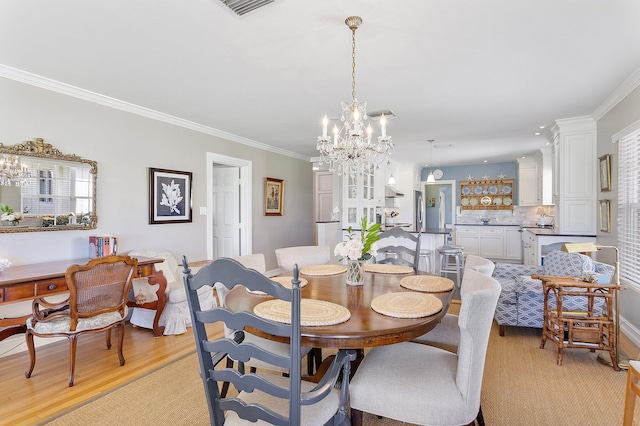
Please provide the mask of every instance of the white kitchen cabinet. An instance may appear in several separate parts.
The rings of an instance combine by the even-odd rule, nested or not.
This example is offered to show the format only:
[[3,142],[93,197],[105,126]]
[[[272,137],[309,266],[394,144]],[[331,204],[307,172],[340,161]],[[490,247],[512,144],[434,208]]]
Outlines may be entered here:
[[457,225],[455,235],[455,244],[463,247],[464,253],[466,255],[472,254],[495,260],[506,260],[520,262],[522,258],[521,249],[522,243],[518,227],[512,226]]
[[455,244],[463,247],[464,254],[467,255],[471,254],[474,255],[479,255],[479,244],[478,231],[475,226],[457,226],[455,233]]
[[505,258],[507,259],[514,260],[519,262],[523,260],[522,230],[518,228],[512,227],[506,227],[504,231],[505,251]]
[[505,246],[504,235],[504,229],[501,227],[491,226],[493,227],[479,227],[478,235],[479,237],[479,250],[480,256],[487,258],[500,259],[505,257],[504,244]]
[[540,175],[538,168],[538,164],[534,158],[527,157],[527,158],[518,160],[519,165],[518,172],[518,204],[521,206],[536,206],[541,204]]
[[362,217],[366,216],[369,223],[375,223],[376,189],[375,169],[372,167],[363,173],[354,175],[345,174],[343,181],[343,219],[342,221],[343,227],[350,227],[359,228]]
[[535,235],[528,231],[523,230],[522,236],[523,252],[523,265],[538,265],[536,257],[536,252],[537,240]]
[[555,225],[558,232],[565,234],[596,234],[597,226],[597,187],[596,124],[592,118],[574,118],[576,119],[557,120],[551,130],[553,137],[553,202],[556,206]]

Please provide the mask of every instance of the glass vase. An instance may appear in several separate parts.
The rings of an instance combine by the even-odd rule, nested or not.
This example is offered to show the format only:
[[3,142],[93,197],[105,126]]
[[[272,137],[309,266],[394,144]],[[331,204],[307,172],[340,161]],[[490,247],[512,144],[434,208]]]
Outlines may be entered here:
[[349,285],[353,285],[355,286],[364,284],[364,268],[365,260],[347,260],[347,274],[346,283]]

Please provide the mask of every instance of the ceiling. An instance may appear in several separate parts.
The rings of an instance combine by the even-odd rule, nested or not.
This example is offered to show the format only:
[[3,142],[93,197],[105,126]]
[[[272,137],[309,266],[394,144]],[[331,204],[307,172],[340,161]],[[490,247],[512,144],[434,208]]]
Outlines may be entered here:
[[[392,109],[398,118],[389,122],[388,131],[395,143],[393,160],[441,166],[474,163],[512,161],[545,145],[545,130],[537,137],[540,126],[549,126],[554,120],[593,114],[640,66],[640,3],[636,0],[484,0],[279,0],[239,17],[218,0],[28,0],[3,0],[0,4],[0,64],[6,77],[8,68],[23,71],[58,82],[234,135],[234,139],[270,145],[308,159],[318,155],[315,146],[323,115],[339,116],[340,102],[351,98],[351,34],[343,20],[352,14],[364,18],[356,34],[356,97],[368,103],[368,111]],[[428,150],[428,140],[434,138],[436,149]]]

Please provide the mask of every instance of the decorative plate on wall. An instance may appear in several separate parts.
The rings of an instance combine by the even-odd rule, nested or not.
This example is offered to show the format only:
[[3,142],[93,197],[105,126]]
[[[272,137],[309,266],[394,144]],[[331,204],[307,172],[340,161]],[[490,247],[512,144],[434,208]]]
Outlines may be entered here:
[[479,185],[474,188],[474,193],[478,195],[480,195],[482,194],[484,189],[483,188],[483,187]]
[[470,205],[472,206],[476,206],[478,203],[478,202],[477,198],[472,198],[470,201]]
[[497,206],[502,205],[502,198],[500,197],[495,197],[493,201],[493,204]]
[[495,185],[491,185],[488,189],[488,193],[494,195],[498,193],[498,187]]
[[487,206],[491,205],[491,198],[487,196],[483,196],[485,197],[482,197],[481,201],[480,201],[483,206]]
[[502,193],[505,194],[511,194],[512,190],[511,186],[506,184],[502,186]]
[[512,204],[512,200],[511,197],[504,197],[503,201],[504,205],[508,205],[507,206]]
[[463,195],[467,195],[471,194],[471,188],[468,186],[463,186],[462,189],[462,193]]
[[461,201],[461,205],[464,206],[468,206],[469,204],[469,199],[465,198],[462,198]]

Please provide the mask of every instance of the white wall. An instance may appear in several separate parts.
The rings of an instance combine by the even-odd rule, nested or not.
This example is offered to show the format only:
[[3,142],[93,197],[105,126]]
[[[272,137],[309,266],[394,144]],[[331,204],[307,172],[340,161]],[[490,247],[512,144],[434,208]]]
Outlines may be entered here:
[[[611,184],[612,190],[608,192],[600,192],[598,183],[598,200],[609,199],[611,208],[610,215],[612,224],[610,233],[597,232],[597,243],[604,245],[617,245],[617,227],[616,229],[618,184],[617,173],[618,163],[617,144],[612,143],[612,136],[640,119],[640,88],[636,88],[597,122],[597,138],[598,142],[597,157],[607,154],[611,154]],[[620,314],[621,318],[620,325],[622,331],[633,340],[636,345],[640,346],[640,311],[638,307],[640,303],[640,291],[630,288],[620,292]],[[598,255],[598,260],[613,264],[612,250],[602,250]]]
[[[294,158],[258,149],[202,133],[0,77],[0,143],[12,145],[40,137],[64,153],[72,153],[98,162],[97,197],[98,229],[86,231],[67,231],[0,234],[0,257],[8,258],[14,265],[86,257],[88,236],[98,232],[119,236],[119,249],[122,253],[135,248],[155,248],[169,250],[180,258],[184,253],[191,261],[206,259],[206,217],[198,214],[199,206],[206,206],[206,153],[211,152],[253,161],[253,252],[265,252],[268,270],[276,267],[274,250],[279,247],[314,244],[311,163]],[[193,172],[193,223],[148,225],[148,171],[149,167]],[[284,217],[263,216],[264,180],[266,176],[285,180]]]

